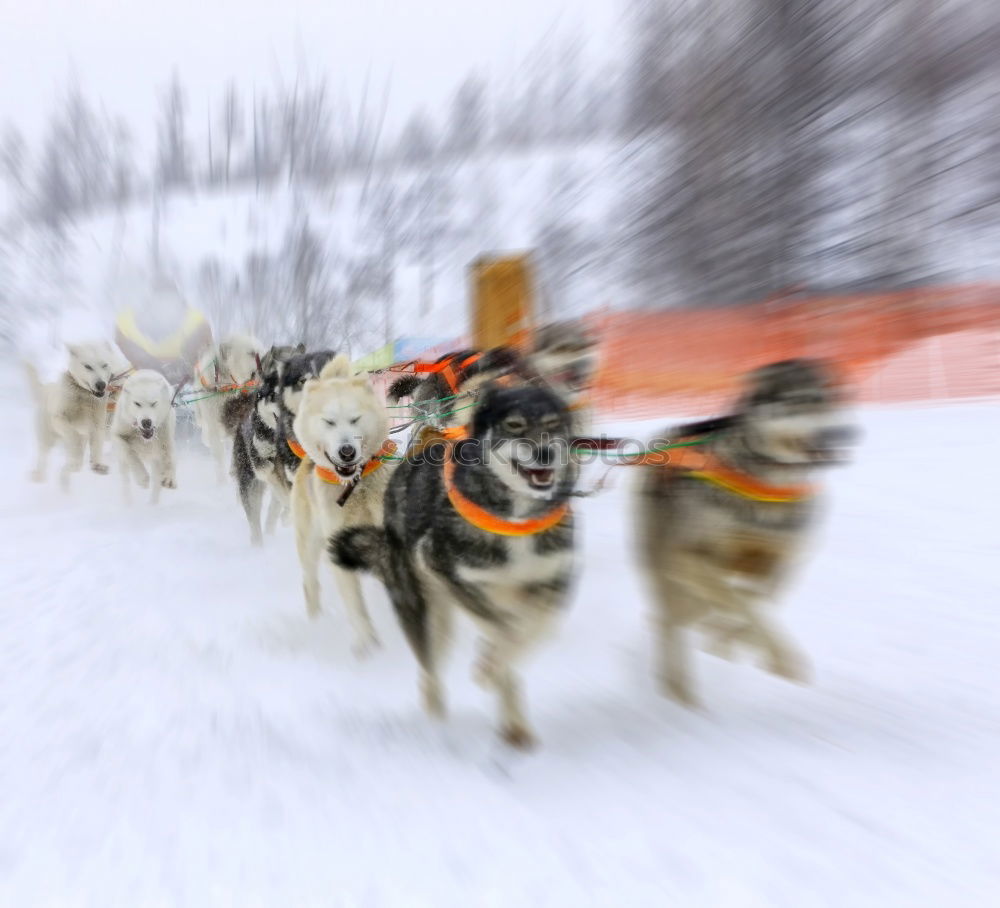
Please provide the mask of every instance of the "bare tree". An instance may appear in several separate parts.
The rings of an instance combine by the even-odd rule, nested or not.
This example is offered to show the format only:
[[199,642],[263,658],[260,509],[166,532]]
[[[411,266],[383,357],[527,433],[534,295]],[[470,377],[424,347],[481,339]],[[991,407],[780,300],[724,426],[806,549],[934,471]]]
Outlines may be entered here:
[[35,193],[38,217],[53,233],[62,234],[66,223],[72,216],[75,205],[75,199],[71,179],[68,173],[65,155],[65,139],[62,124],[57,121],[51,125],[44,144],[38,173]]
[[0,175],[8,187],[12,199],[24,204],[28,189],[28,175],[27,171],[28,163],[27,146],[24,138],[20,131],[11,124],[7,124],[0,140]]
[[190,185],[190,158],[186,134],[186,99],[176,70],[161,100],[161,112],[158,133],[158,155],[156,173],[157,184],[167,188]]
[[244,133],[243,113],[235,83],[231,81],[227,88],[223,102],[222,123],[223,138],[225,150],[224,176],[226,185],[229,185],[231,168],[232,150],[234,144],[242,140]]
[[116,118],[111,125],[112,143],[111,176],[111,198],[120,209],[130,200],[134,192],[135,172],[133,153],[133,139],[127,123],[121,118]]
[[435,282],[441,265],[442,249],[449,245],[454,236],[454,226],[452,222],[452,210],[454,198],[451,182],[441,170],[436,160],[419,174],[407,193],[403,203],[408,216],[404,233],[405,241],[415,260],[420,266],[420,312],[425,315],[433,308]]
[[582,180],[570,161],[555,165],[549,179],[549,191],[544,203],[539,209],[542,214],[533,244],[537,264],[540,291],[541,314],[550,319],[570,317],[577,302],[573,292],[578,279],[593,266],[598,246],[576,214],[583,196]]
[[425,112],[419,112],[412,116],[403,130],[399,142],[399,156],[401,160],[410,163],[425,163],[433,156],[435,149],[434,127],[430,119]]
[[68,162],[68,176],[71,181],[75,207],[85,211],[90,210],[97,202],[105,200],[110,195],[110,157],[107,147],[107,138],[103,123],[93,111],[79,89],[73,86],[66,99],[63,130],[65,141],[63,152]]
[[487,131],[485,83],[475,75],[466,78],[459,87],[452,101],[446,144],[450,151],[464,155],[472,153],[481,147],[485,140]]

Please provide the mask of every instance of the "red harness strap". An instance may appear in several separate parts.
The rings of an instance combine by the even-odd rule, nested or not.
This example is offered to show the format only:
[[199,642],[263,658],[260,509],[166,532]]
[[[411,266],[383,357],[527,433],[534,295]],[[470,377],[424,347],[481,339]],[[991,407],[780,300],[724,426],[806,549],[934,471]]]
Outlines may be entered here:
[[457,363],[457,354],[451,354],[441,361],[434,363],[415,363],[414,368],[414,373],[441,373],[453,395],[457,393],[463,371],[481,358],[483,354],[478,352],[470,355]]

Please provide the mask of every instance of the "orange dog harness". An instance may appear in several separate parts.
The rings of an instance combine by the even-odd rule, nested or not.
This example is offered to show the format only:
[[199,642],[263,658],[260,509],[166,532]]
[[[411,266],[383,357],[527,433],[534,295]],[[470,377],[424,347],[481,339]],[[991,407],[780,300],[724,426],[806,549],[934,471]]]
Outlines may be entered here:
[[520,537],[534,535],[552,529],[566,518],[570,511],[569,503],[564,501],[545,514],[532,518],[518,519],[501,517],[490,512],[473,502],[457,489],[454,482],[456,467],[453,457],[453,444],[447,450],[444,466],[444,482],[449,501],[459,515],[469,523],[482,530],[496,534],[511,537]]

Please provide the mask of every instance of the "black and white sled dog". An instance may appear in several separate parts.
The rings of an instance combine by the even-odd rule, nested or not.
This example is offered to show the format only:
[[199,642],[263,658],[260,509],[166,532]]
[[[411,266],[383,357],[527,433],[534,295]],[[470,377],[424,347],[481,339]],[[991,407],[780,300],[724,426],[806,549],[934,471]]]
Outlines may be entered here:
[[387,398],[392,405],[407,397],[411,398],[414,413],[422,424],[436,428],[455,427],[466,424],[478,388],[504,375],[515,374],[519,379],[548,387],[562,397],[570,411],[575,434],[588,434],[591,428],[588,393],[598,367],[597,340],[581,321],[567,320],[542,325],[535,331],[530,351],[525,355],[510,347],[498,347],[487,351],[461,350],[444,355],[435,362],[436,370],[424,376],[417,374],[400,376],[388,389]]
[[388,403],[395,405],[404,398],[411,397],[411,407],[419,425],[435,428],[458,427],[468,422],[477,390],[486,383],[516,370],[522,362],[520,354],[510,347],[498,347],[487,351],[463,350],[451,352],[440,357],[434,362],[435,370],[424,374],[405,374],[391,384],[387,392]]
[[260,383],[254,395],[251,409],[243,418],[234,436],[232,472],[236,480],[242,504],[250,526],[252,543],[258,545],[262,542],[261,511],[265,490],[269,488],[271,493],[266,529],[269,534],[274,530],[279,516],[289,507],[292,480],[300,462],[301,449],[295,440],[292,426],[305,382],[316,377],[333,353],[326,350],[306,354],[304,344],[296,347],[274,347],[262,358]]
[[327,363],[337,355],[334,350],[321,350],[306,352],[299,352],[285,359],[280,365],[280,374],[278,390],[278,429],[281,442],[278,448],[278,458],[284,468],[286,477],[290,485],[305,453],[295,437],[294,422],[299,410],[306,383],[318,378]]
[[107,429],[107,398],[115,364],[121,362],[121,355],[109,342],[67,344],[68,358],[67,368],[54,383],[43,383],[33,363],[25,363],[36,409],[37,462],[32,474],[33,481],[42,482],[46,477],[49,453],[59,443],[66,448],[66,461],[60,473],[62,489],[68,489],[70,475],[82,469],[85,450],[89,447],[91,470],[105,475],[109,469],[103,461],[103,447]]
[[[216,346],[207,350],[199,359],[193,375],[193,388],[203,393],[193,403],[196,420],[201,431],[202,439],[215,460],[218,480],[223,482],[226,453],[226,439],[233,434],[251,404],[249,384],[256,379],[266,349],[260,341],[250,336],[237,335],[229,338]],[[229,413],[225,413],[229,400],[236,400],[236,411],[229,405]]]
[[855,433],[845,415],[842,400],[824,363],[801,359],[780,362],[758,369],[749,376],[746,390],[731,415],[665,432],[668,441],[705,439],[704,443],[670,450],[666,462],[643,465],[635,502],[640,565],[651,591],[657,640],[657,676],[665,692],[685,705],[698,703],[692,682],[687,635],[693,631],[705,634],[712,652],[728,657],[736,644],[762,656],[767,670],[792,680],[806,680],[808,662],[772,618],[773,602],[801,553],[817,514],[816,478],[822,469],[841,460]]
[[151,503],[157,504],[161,488],[176,489],[174,436],[175,438],[175,415],[172,405],[172,389],[164,376],[154,370],[137,370],[125,381],[118,398],[112,422],[112,440],[117,450],[124,499],[127,504],[131,502],[131,479],[141,487],[151,489]]
[[[293,427],[296,439],[305,456],[295,474],[292,493],[292,510],[307,610],[311,618],[320,612],[319,562],[332,537],[347,526],[381,524],[384,494],[392,469],[391,459],[396,446],[388,440],[388,419],[385,406],[366,375],[353,375],[348,357],[342,353],[325,364],[318,378],[305,381]],[[362,656],[379,643],[362,597],[359,576],[332,563],[334,577],[354,632],[354,652]]]
[[442,716],[446,709],[440,674],[451,634],[452,615],[456,605],[476,622],[482,634],[474,676],[478,683],[499,695],[501,738],[514,747],[529,748],[535,740],[523,707],[518,667],[531,648],[549,632],[566,604],[573,577],[574,533],[569,501],[576,482],[576,468],[569,459],[570,417],[565,403],[548,388],[525,385],[486,385],[475,408],[468,435],[460,440],[434,441],[405,460],[394,472],[385,497],[384,526],[347,529],[330,542],[331,556],[342,568],[372,571],[382,579],[420,666],[422,698],[428,713]]

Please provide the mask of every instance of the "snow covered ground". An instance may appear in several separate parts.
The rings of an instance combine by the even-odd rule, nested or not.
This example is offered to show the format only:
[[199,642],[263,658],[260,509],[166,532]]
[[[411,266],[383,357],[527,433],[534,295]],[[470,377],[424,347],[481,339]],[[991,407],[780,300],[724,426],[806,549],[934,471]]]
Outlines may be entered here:
[[81,474],[70,497],[25,481],[34,443],[19,376],[10,375],[0,394],[9,427],[0,459],[4,561],[0,635],[0,905],[514,906],[987,904],[1000,886],[995,850],[1000,817],[998,676],[997,481],[1000,406],[975,404],[862,412],[865,439],[853,465],[830,476],[831,507],[808,568],[786,598],[786,623],[815,660],[816,685],[799,689],[743,664],[698,657],[707,711],[693,714],[660,698],[652,685],[644,603],[629,556],[626,475],[618,475],[611,490],[583,504],[582,582],[559,637],[540,651],[527,673],[528,702],[544,746],[533,756],[510,758],[492,740],[493,702],[470,681],[470,639],[456,649],[449,676],[453,718],[443,732],[419,712],[411,658],[377,583],[367,583],[369,602],[386,647],[366,663],[354,661],[333,589],[321,620],[306,620],[289,529],[253,552],[233,489],[214,485],[207,456],[196,446],[181,451],[178,491],[164,494],[160,509],[120,506],[116,478]]

